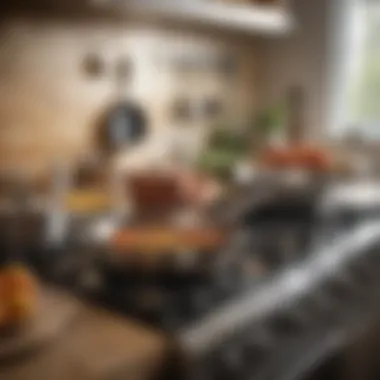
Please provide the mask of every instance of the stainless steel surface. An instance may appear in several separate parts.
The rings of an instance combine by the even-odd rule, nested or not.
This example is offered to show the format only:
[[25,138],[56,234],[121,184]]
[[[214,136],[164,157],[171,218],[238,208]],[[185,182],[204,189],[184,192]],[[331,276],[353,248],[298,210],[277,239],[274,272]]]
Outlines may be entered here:
[[279,308],[283,308],[285,303],[291,303],[318,287],[322,282],[334,277],[349,262],[362,255],[364,251],[380,241],[380,222],[369,222],[341,236],[329,246],[322,247],[315,252],[309,255],[305,261],[282,272],[270,279],[255,291],[251,291],[227,305],[210,313],[208,317],[188,328],[180,334],[179,339],[186,352],[191,355],[198,355],[210,349],[227,336],[239,330],[246,324],[253,324],[262,318],[276,312]]
[[362,210],[380,209],[380,182],[371,180],[369,181],[359,181],[355,181],[341,182],[330,185],[324,194],[321,207],[328,212],[335,212],[337,209]]

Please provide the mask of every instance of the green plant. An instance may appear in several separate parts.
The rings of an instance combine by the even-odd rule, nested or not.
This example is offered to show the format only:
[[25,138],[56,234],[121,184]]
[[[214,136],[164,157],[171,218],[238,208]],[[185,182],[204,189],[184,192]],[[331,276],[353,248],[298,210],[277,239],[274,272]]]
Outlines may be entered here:
[[209,142],[208,149],[222,151],[240,156],[246,154],[248,147],[248,142],[246,136],[242,132],[231,128],[221,127],[216,129],[211,136]]
[[280,128],[284,126],[286,117],[285,108],[281,105],[276,105],[264,109],[258,112],[254,119],[252,124],[252,128],[262,133],[263,135],[268,136]]
[[223,126],[218,126],[210,136],[208,145],[199,157],[197,165],[201,171],[206,172],[215,176],[222,180],[226,180],[229,179],[233,172],[236,162],[248,152],[249,146],[249,140],[245,134],[236,128],[230,128]]
[[203,172],[213,175],[222,180],[228,179],[231,175],[235,164],[237,159],[236,155],[234,153],[218,150],[206,150],[199,158],[197,167]]

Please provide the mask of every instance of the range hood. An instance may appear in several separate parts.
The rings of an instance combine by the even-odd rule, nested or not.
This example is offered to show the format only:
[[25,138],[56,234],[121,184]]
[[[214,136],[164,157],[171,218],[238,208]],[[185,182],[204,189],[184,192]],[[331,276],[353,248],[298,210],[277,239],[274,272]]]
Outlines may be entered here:
[[232,31],[238,31],[254,35],[281,35],[286,34],[291,30],[293,25],[292,18],[289,11],[286,6],[282,4],[276,5],[256,5],[252,3],[240,2],[228,2],[225,0],[88,0],[91,6],[103,11],[117,10],[121,12],[131,13],[135,12],[144,15],[159,17],[165,20],[179,22],[185,24],[200,25],[204,25]]

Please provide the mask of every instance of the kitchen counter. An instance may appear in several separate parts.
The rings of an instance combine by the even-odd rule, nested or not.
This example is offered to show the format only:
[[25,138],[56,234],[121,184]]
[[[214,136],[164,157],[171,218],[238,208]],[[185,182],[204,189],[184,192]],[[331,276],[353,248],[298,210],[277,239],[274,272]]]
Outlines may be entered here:
[[[168,351],[168,341],[160,334],[144,326],[82,303],[72,298],[73,306],[78,309],[70,323],[56,336],[48,343],[23,357],[10,361],[4,361],[0,363],[0,380],[39,380],[43,379],[66,380],[89,380],[114,379],[145,380],[156,378],[158,373],[162,370]],[[62,296],[62,301],[67,303],[67,296],[57,294],[56,303]]]

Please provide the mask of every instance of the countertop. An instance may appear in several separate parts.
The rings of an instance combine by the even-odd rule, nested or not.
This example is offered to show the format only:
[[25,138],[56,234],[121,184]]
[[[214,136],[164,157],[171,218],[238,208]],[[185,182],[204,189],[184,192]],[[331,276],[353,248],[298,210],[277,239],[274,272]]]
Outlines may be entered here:
[[66,326],[49,342],[22,357],[9,361],[1,361],[0,366],[0,380],[39,380],[43,379],[66,380],[91,380],[112,379],[145,380],[156,378],[165,363],[169,347],[168,340],[161,334],[145,326],[83,303],[73,298],[68,301],[67,295],[57,293],[55,302],[72,302],[77,310],[70,323]]

